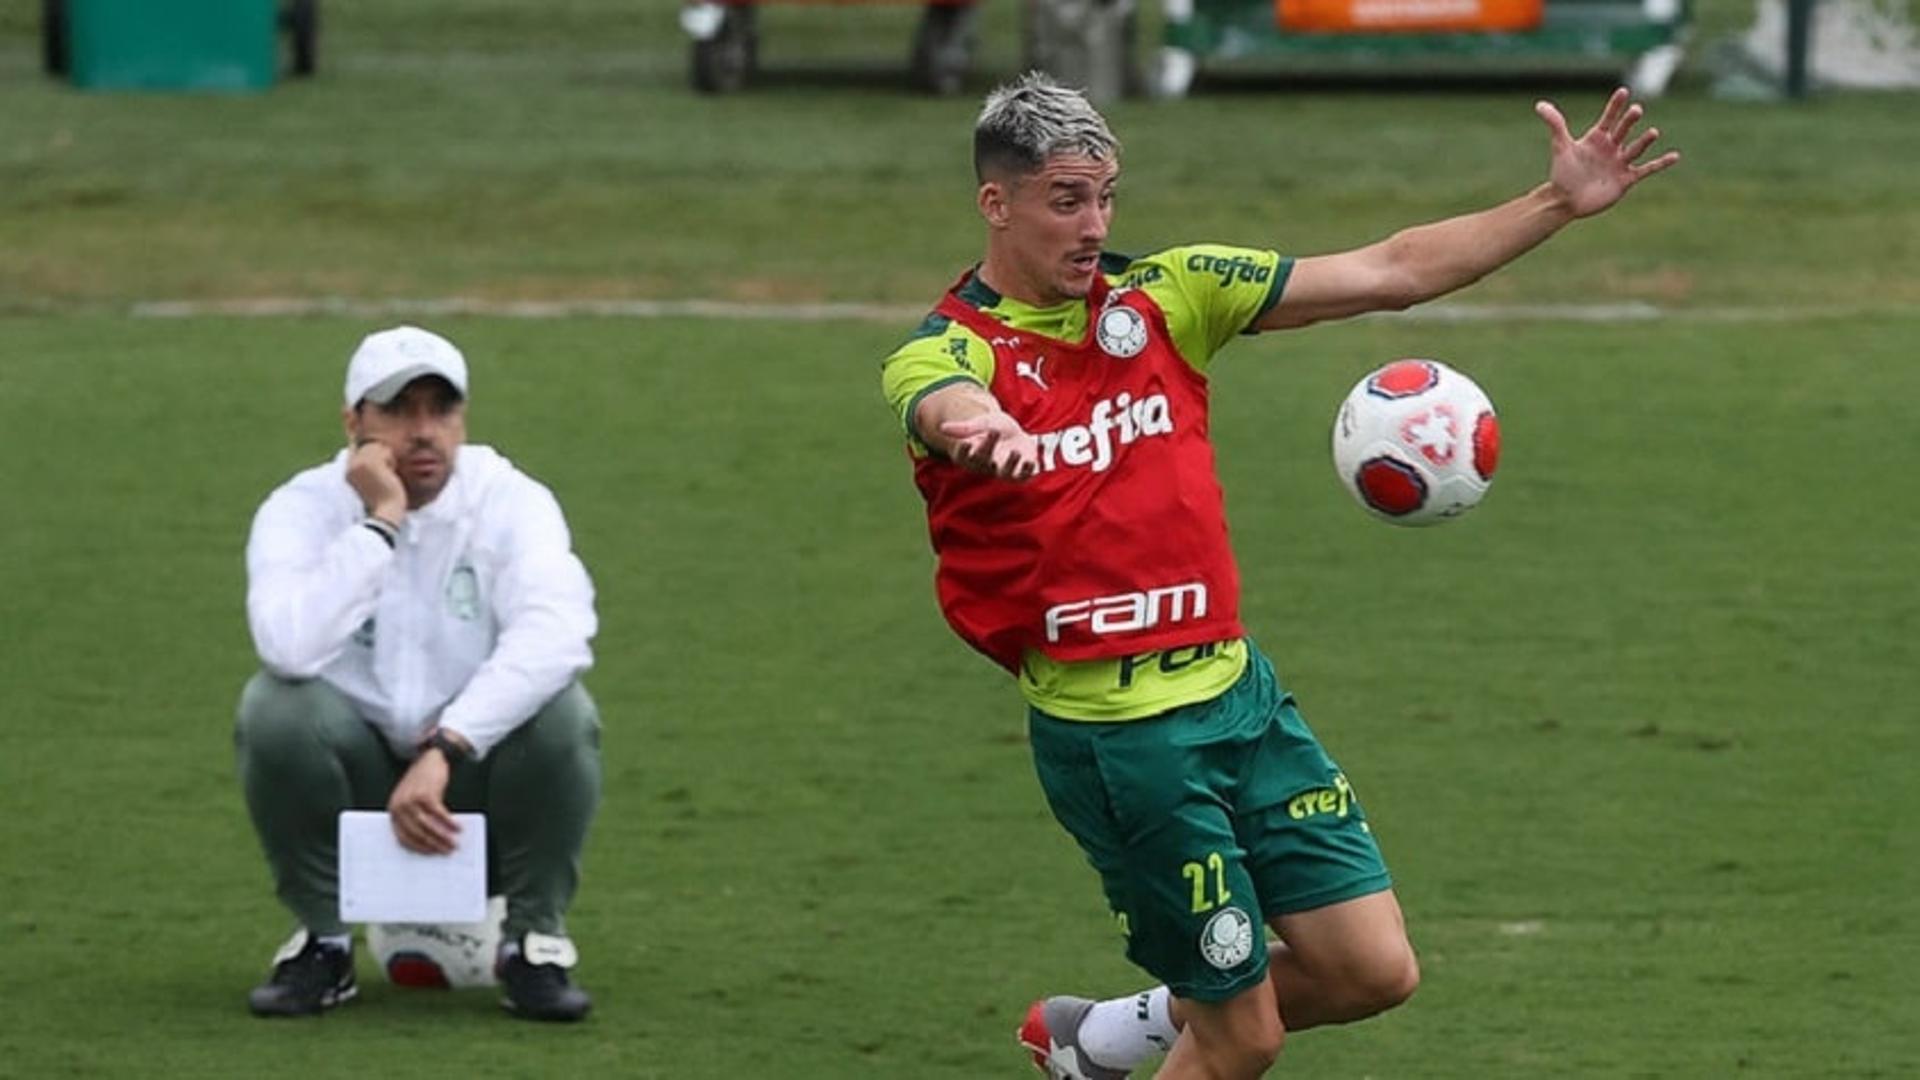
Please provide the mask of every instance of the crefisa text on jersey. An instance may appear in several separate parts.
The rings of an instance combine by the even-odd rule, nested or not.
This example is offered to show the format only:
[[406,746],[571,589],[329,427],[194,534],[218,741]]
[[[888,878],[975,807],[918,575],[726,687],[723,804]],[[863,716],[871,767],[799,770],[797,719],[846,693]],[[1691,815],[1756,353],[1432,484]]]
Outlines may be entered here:
[[1106,471],[1114,462],[1114,432],[1118,432],[1118,445],[1125,446],[1141,438],[1172,434],[1175,429],[1169,399],[1162,393],[1136,399],[1126,391],[1113,398],[1096,402],[1087,425],[1075,425],[1036,435],[1040,452],[1040,472],[1050,472],[1061,466],[1088,467],[1095,472]]

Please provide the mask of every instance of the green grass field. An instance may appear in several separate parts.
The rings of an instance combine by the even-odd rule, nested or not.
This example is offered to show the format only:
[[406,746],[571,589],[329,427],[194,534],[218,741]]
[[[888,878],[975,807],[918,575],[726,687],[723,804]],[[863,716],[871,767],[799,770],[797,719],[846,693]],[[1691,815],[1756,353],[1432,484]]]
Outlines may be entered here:
[[[687,96],[671,5],[330,2],[325,77],[248,99],[81,95],[40,79],[27,11],[0,12],[0,626],[0,1076],[445,1076],[974,1080],[1030,1075],[1008,1037],[1032,996],[1133,988],[1091,873],[1046,813],[1027,760],[1018,695],[947,633],[933,605],[923,521],[875,369],[913,321],[433,317],[474,363],[472,429],[557,490],[600,591],[599,666],[589,680],[606,716],[607,794],[572,922],[598,1012],[570,1030],[506,1021],[486,993],[396,993],[362,960],[365,999],[314,1024],[252,1021],[242,1001],[286,929],[240,805],[229,742],[233,700],[254,665],[244,625],[241,550],[251,512],[272,485],[335,448],[340,365],[377,316],[139,318],[147,300],[691,299],[924,303],[976,252],[964,133],[977,101],[909,98],[886,84],[907,24],[895,10],[782,11],[768,55],[794,72],[771,88],[718,102]],[[1920,967],[1919,598],[1911,473],[1920,461],[1920,222],[1913,96],[1830,98],[1779,110],[1711,101],[1695,79],[1655,109],[1686,164],[1460,300],[1472,304],[1653,303],[1669,317],[1618,322],[1372,320],[1235,344],[1219,361],[1215,426],[1252,628],[1364,796],[1395,873],[1427,979],[1407,1008],[1362,1026],[1300,1035],[1275,1075],[1360,1078],[1901,1077],[1920,1074],[1912,1014]],[[1323,251],[1499,198],[1534,182],[1545,154],[1528,87],[1488,91],[1227,93],[1112,110],[1130,157],[1118,249],[1213,237]],[[1442,530],[1391,530],[1351,506],[1325,461],[1332,408],[1364,369],[1400,354],[1438,355],[1472,371],[1503,411],[1502,477],[1482,509]],[[1006,14],[992,15],[986,66],[1004,74],[1017,54]],[[1598,88],[1555,87],[1571,114],[1590,114]]]

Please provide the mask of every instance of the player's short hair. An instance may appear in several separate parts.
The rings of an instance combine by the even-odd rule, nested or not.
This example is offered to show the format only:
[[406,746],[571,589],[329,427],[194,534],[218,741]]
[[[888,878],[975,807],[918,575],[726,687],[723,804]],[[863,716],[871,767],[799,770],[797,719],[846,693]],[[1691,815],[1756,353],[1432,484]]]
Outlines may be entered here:
[[1056,155],[1083,155],[1100,161],[1118,156],[1119,144],[1101,115],[1080,91],[1061,86],[1044,73],[1034,71],[988,94],[974,130],[974,162],[977,179],[983,182],[993,177],[1032,175]]

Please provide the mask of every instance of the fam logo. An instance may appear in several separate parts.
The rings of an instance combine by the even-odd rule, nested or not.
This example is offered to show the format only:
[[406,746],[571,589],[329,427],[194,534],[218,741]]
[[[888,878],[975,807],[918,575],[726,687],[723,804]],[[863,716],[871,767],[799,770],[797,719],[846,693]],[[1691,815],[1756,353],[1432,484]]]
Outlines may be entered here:
[[1251,918],[1238,907],[1225,907],[1216,913],[1206,924],[1200,937],[1199,948],[1206,961],[1217,969],[1226,970],[1244,963],[1252,954],[1254,943],[1254,930]]
[[1046,638],[1051,643],[1059,642],[1067,625],[1085,623],[1089,634],[1099,636],[1149,629],[1162,624],[1204,617],[1208,610],[1208,590],[1203,582],[1195,581],[1170,586],[1062,603],[1049,608],[1044,615]]
[[1123,304],[1113,304],[1101,312],[1096,323],[1096,338],[1101,349],[1111,356],[1122,359],[1134,357],[1144,349],[1149,338],[1145,319],[1138,311]]

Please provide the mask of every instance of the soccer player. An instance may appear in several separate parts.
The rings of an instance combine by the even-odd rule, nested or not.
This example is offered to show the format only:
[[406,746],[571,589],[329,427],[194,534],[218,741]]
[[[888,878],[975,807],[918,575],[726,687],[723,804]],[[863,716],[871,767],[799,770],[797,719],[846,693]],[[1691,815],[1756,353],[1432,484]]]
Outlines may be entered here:
[[368,335],[348,361],[342,415],[348,447],[277,488],[257,510],[247,547],[247,616],[262,670],[246,684],[238,709],[236,747],[245,800],[283,902],[301,923],[248,1003],[261,1016],[312,1016],[356,995],[351,932],[338,913],[337,818],[342,809],[387,809],[399,844],[421,854],[449,853],[460,843],[453,809],[488,814],[489,878],[508,903],[496,968],[507,1010],[530,1019],[572,1021],[587,1014],[591,1000],[568,976],[577,955],[563,922],[578,882],[580,853],[600,794],[599,718],[579,678],[592,664],[593,590],[553,494],[490,447],[465,444],[469,384],[466,360],[451,341],[423,329],[403,326]]
[[916,482],[926,502],[941,610],[957,634],[1014,676],[1027,703],[1034,765],[1052,810],[1097,871],[1130,957],[1160,985],[1101,1002],[1060,995],[1033,1004],[1018,1036],[1052,1077],[1118,1079],[1163,1050],[1162,1078],[1255,1078],[1274,1063],[1286,1032],[1367,1018],[1408,999],[1419,972],[1390,880],[1352,784],[1314,736],[1239,619],[1238,582],[1207,430],[1211,356],[1234,337],[1413,305],[1463,287],[1526,252],[1572,221],[1601,212],[1679,155],[1646,158],[1658,131],[1636,131],[1644,111],[1617,90],[1590,129],[1576,137],[1553,104],[1538,103],[1551,145],[1547,181],[1508,202],[1337,254],[1292,258],[1267,250],[1199,244],[1131,258],[1106,251],[1119,171],[1119,144],[1085,97],[1036,73],[990,93],[973,131],[978,208],[986,226],[985,257],[950,289],[915,335],[883,362],[883,390],[905,426]]

